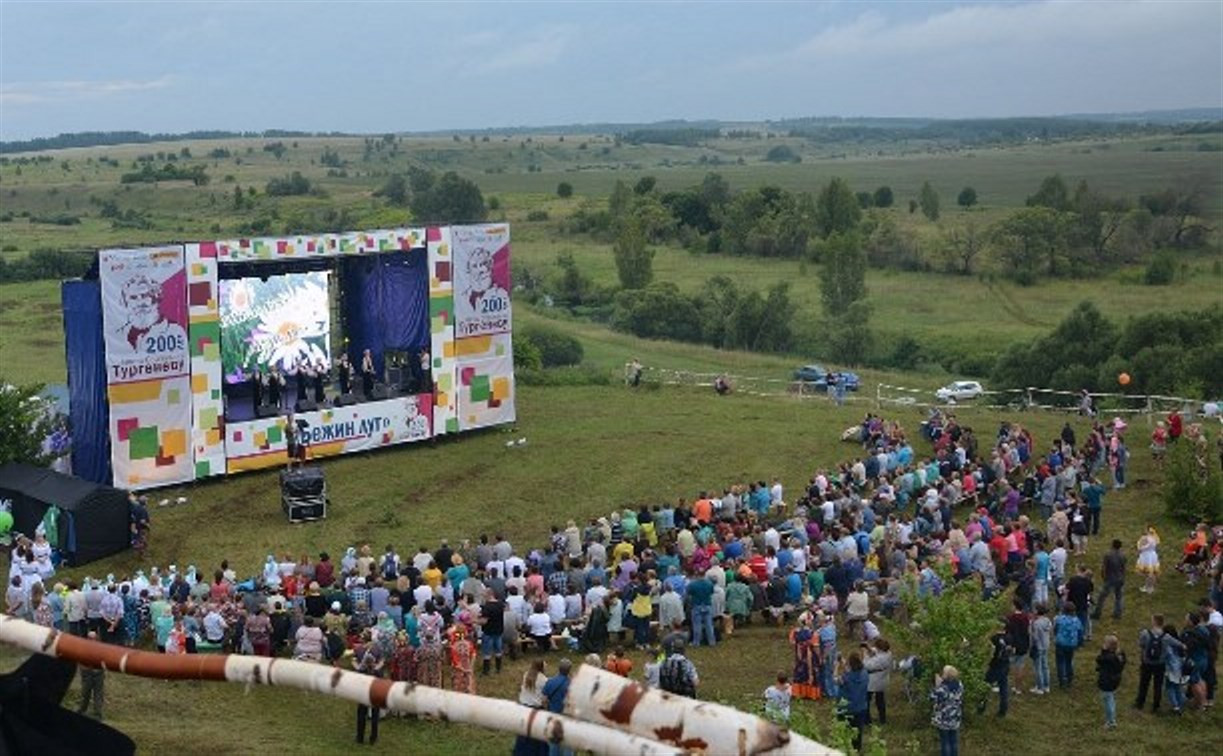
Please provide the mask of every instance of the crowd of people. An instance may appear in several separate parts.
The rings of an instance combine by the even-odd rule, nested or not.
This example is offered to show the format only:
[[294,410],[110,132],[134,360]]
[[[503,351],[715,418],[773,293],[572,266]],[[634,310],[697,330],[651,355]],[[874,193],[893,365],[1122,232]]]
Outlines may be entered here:
[[[403,555],[392,543],[376,553],[370,544],[350,546],[340,555],[268,555],[260,574],[240,577],[222,560],[207,576],[192,565],[41,587],[27,587],[23,579],[45,585],[37,542],[15,548],[8,612],[76,634],[95,632],[108,643],[151,644],[164,654],[226,652],[283,655],[330,664],[348,663],[369,674],[475,693],[481,676],[500,674],[504,656],[538,655],[520,687],[520,701],[557,710],[567,689],[568,660],[549,678],[542,672],[544,656],[560,648],[626,676],[633,670],[622,645],[649,652],[642,679],[669,692],[696,697],[701,679],[685,647],[727,642],[741,624],[759,621],[788,626],[794,662],[764,693],[766,714],[785,721],[793,699],[835,699],[859,742],[870,722],[886,723],[890,673],[899,663],[875,621],[881,614],[904,622],[906,594],[939,594],[945,578],[975,581],[987,598],[1013,587],[1014,607],[992,639],[989,679],[998,693],[1000,716],[1031,665],[1034,696],[1050,693],[1049,652],[1053,652],[1059,688],[1074,685],[1075,651],[1092,638],[1092,624],[1111,593],[1115,617],[1122,613],[1122,585],[1129,570],[1121,541],[1114,541],[1098,577],[1082,562],[1072,570],[1070,556],[1085,554],[1088,539],[1100,533],[1107,470],[1114,489],[1125,486],[1125,424],[1096,422],[1081,445],[1069,423],[1042,454],[1029,430],[1005,423],[989,443],[949,415],[935,414],[920,429],[934,451],[918,456],[900,423],[868,415],[860,426],[861,454],[834,468],[816,470],[797,496],[787,497],[780,480],[736,483],[671,503],[624,508],[584,523],[554,524],[546,540],[523,549],[497,533]],[[1188,613],[1179,631],[1157,616],[1141,642],[1140,706],[1152,682],[1156,709],[1163,689],[1173,712],[1212,705],[1223,593],[1223,529],[1202,525],[1193,532],[1190,579],[1208,579],[1210,595]],[[955,753],[964,690],[956,668],[940,669],[933,692],[934,720],[947,753]],[[1115,691],[1126,662],[1117,638],[1108,637],[1097,660],[1099,691]],[[1146,590],[1157,590],[1159,535],[1151,526],[1136,543]],[[376,739],[378,711],[359,713],[359,740],[369,717]],[[1115,724],[1115,709],[1105,695],[1106,722]],[[860,644],[846,654],[845,637]]]

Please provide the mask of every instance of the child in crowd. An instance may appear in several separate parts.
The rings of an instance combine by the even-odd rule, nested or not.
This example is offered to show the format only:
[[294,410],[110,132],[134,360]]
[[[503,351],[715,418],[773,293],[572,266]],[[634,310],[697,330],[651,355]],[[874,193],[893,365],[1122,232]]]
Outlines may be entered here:
[[778,673],[775,684],[767,688],[764,693],[766,717],[781,724],[788,724],[790,717],[791,691],[787,675],[783,673]]

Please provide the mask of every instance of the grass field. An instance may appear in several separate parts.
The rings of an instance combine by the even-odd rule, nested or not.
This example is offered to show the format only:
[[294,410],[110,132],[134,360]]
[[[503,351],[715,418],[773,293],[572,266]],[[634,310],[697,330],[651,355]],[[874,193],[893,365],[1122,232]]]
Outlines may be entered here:
[[[617,387],[524,388],[519,396],[520,419],[513,436],[527,436],[528,446],[506,449],[504,432],[488,431],[445,442],[325,462],[334,505],[326,522],[287,526],[279,510],[275,474],[251,474],[164,492],[168,496],[185,495],[189,504],[154,509],[154,532],[146,563],[194,564],[208,572],[224,557],[241,572],[255,571],[266,553],[335,553],[351,543],[395,544],[400,551],[500,530],[519,546],[541,543],[550,523],[599,515],[623,505],[664,500],[730,481],[779,475],[792,492],[816,468],[854,455],[855,447],[837,443],[838,430],[856,419],[863,408],[740,396],[718,399],[712,392],[671,388],[634,392]],[[297,748],[312,753],[339,753],[350,743],[353,712],[346,706],[297,692],[125,679],[112,673],[108,682],[110,721],[136,737],[146,752],[230,753]],[[1122,710],[1120,729],[1105,735],[1094,689],[1089,647],[1078,656],[1079,677],[1072,695],[1018,696],[1007,720],[972,716],[965,735],[966,753],[1012,753],[1016,739],[1024,738],[1026,754],[1062,754],[1064,745],[1052,732],[1080,732],[1076,752],[1101,755],[1122,748],[1131,754],[1163,754],[1169,738],[1204,744],[1218,738],[1220,722],[1217,710],[1176,720]],[[755,625],[716,649],[693,652],[703,679],[702,696],[753,707],[774,671],[789,666],[783,630]],[[1180,526],[1163,519],[1157,499],[1158,476],[1138,453],[1131,488],[1107,498],[1103,537],[1093,539],[1087,564],[1097,567],[1106,540],[1117,535],[1130,547],[1145,521],[1159,522],[1166,539],[1164,562],[1172,560]],[[509,739],[465,728],[404,721],[388,723],[377,748],[442,753],[495,753],[507,750]],[[1169,571],[1155,596],[1140,595],[1131,579],[1124,621],[1105,620],[1095,633],[1117,632],[1129,649],[1144,617],[1156,610],[1178,617],[1198,597]],[[915,737],[927,753],[933,744],[926,722],[893,691],[887,736],[893,749]],[[522,662],[509,665],[502,677],[480,680],[481,692],[509,697]],[[142,566],[126,553],[74,573],[121,574]],[[1020,417],[1045,441],[1060,427],[1061,418],[1046,414]],[[223,727],[181,727],[165,718],[166,703],[189,718],[191,712]],[[986,436],[1002,417],[964,409],[962,414]],[[1131,667],[1118,699],[1127,704],[1137,677]],[[921,419],[916,409],[892,413],[912,429]],[[828,703],[800,704],[823,717]],[[1033,726],[1050,735],[1032,739]]]
[[[362,139],[287,139],[283,160],[261,149],[268,139],[59,150],[49,164],[0,166],[0,218],[0,255],[10,257],[44,246],[80,248],[234,236],[240,223],[335,208],[349,211],[353,229],[407,224],[407,215],[371,195],[389,173],[414,165],[460,171],[502,202],[500,213],[515,223],[514,260],[547,272],[560,251],[573,252],[583,271],[603,285],[616,280],[609,246],[560,234],[557,225],[587,197],[604,197],[616,180],[655,174],[663,190],[693,185],[709,170],[721,172],[736,189],[767,183],[809,191],[838,174],[860,190],[890,183],[901,206],[927,178],[938,188],[948,209],[961,185],[974,185],[986,207],[972,214],[987,219],[1017,205],[1051,172],[1131,197],[1189,175],[1206,174],[1216,198],[1223,195],[1220,153],[1195,151],[1215,135],[1028,145],[1003,149],[933,151],[926,146],[818,147],[795,140],[723,140],[698,148],[616,145],[606,136],[456,142],[449,138],[406,139],[395,155],[377,152],[365,161]],[[194,563],[207,573],[224,557],[242,571],[255,570],[267,553],[336,551],[365,539],[406,549],[501,530],[522,546],[544,540],[549,524],[604,514],[616,506],[667,499],[746,478],[780,476],[792,492],[814,471],[855,453],[835,439],[866,407],[739,395],[717,400],[711,392],[677,388],[632,392],[613,386],[521,387],[516,437],[527,436],[526,447],[505,448],[506,433],[494,430],[438,442],[325,462],[334,505],[325,522],[289,527],[280,512],[274,473],[252,474],[164,492],[189,498],[187,505],[154,509],[154,533],[147,563]],[[1213,270],[1215,256],[1195,258],[1174,287],[1140,287],[1129,270],[1087,281],[1049,281],[1026,289],[984,278],[874,271],[867,274],[875,327],[885,339],[904,332],[927,344],[992,349],[1045,332],[1079,301],[1092,298],[1111,317],[1223,302],[1223,282]],[[341,752],[351,747],[352,709],[303,693],[126,679],[110,674],[108,717],[151,753]],[[1104,733],[1087,649],[1083,651],[1074,696],[1019,697],[1006,721],[973,717],[965,734],[966,753],[1061,753],[1070,734],[1078,754],[1162,754],[1181,742],[1213,752],[1223,747],[1218,710],[1174,720],[1122,710],[1119,731]],[[639,339],[557,313],[518,305],[516,327],[546,322],[581,339],[588,365],[615,376],[632,356],[656,367],[786,379],[796,365],[822,355],[761,355]],[[65,381],[58,281],[0,285],[0,374],[13,381]],[[706,256],[662,246],[655,259],[655,277],[692,291],[718,273],[756,290],[791,280],[803,330],[818,328],[818,267],[786,261]],[[702,695],[750,708],[790,655],[781,629],[754,626],[737,635],[726,648],[694,652],[704,681]],[[1166,534],[1165,563],[1172,558],[1180,526],[1162,518],[1156,470],[1136,451],[1132,486],[1106,499],[1105,538],[1094,540],[1088,563],[1097,568],[1105,539],[1120,536],[1130,550],[1144,522],[1155,520]],[[393,720],[375,750],[465,754],[505,752],[509,739],[471,728]],[[121,187],[118,179],[136,157],[187,147],[213,178],[206,188],[179,182]],[[1118,632],[1128,650],[1151,610],[1180,617],[1197,596],[1170,574],[1153,597],[1128,586],[1126,618],[1096,631]],[[916,737],[923,753],[934,747],[929,726],[893,693],[888,739],[891,750]],[[278,199],[263,196],[265,182],[299,169],[324,190],[326,196]],[[877,380],[932,388],[948,376],[936,368],[917,376],[862,370],[865,398]],[[96,213],[106,199],[146,214],[151,229],[117,229]],[[792,166],[761,162],[768,147],[783,142],[797,146],[805,160]],[[511,697],[521,663],[494,680],[480,680],[482,692]],[[95,575],[146,567],[121,554],[84,570]],[[965,407],[959,411],[987,437],[1003,416]],[[1061,426],[1060,416],[1022,415],[1044,442]],[[83,214],[80,225],[33,224],[20,214]],[[330,176],[319,162],[325,149],[339,151],[349,176]],[[259,189],[252,207],[235,212],[230,198],[236,185]],[[897,221],[926,235],[933,227],[897,208]],[[572,182],[579,196],[565,202],[553,194],[559,180]],[[1133,662],[1118,700],[1127,704],[1137,678]],[[916,409],[894,412],[912,429],[921,419]],[[546,208],[552,220],[526,223],[527,212]],[[961,223],[965,212],[946,209],[943,224]],[[204,158],[214,147],[230,149],[230,158]],[[1223,207],[1213,201],[1210,221],[1223,220]],[[4,669],[16,663],[14,654],[1,652]],[[823,717],[829,705],[807,705]]]
[[[617,506],[670,499],[735,480],[779,475],[792,492],[816,468],[853,456],[856,447],[836,442],[840,429],[858,419],[865,406],[835,407],[826,402],[740,396],[718,399],[706,390],[667,388],[632,392],[616,385],[563,388],[520,388],[520,419],[513,433],[491,430],[441,442],[325,462],[334,504],[326,521],[292,527],[283,522],[274,473],[255,473],[154,494],[188,497],[188,504],[154,509],[154,534],[146,563],[194,564],[208,572],[224,557],[241,571],[254,571],[267,553],[337,551],[350,543],[394,544],[402,551],[500,530],[521,546],[541,542],[550,524],[604,514]],[[111,674],[107,717],[152,753],[245,753],[256,749],[338,753],[349,747],[353,717],[350,707],[299,692],[127,679]],[[1011,753],[1020,738],[1029,754],[1062,754],[1063,742],[1053,735],[1032,738],[1033,726],[1043,733],[1074,732],[1086,735],[1076,746],[1079,753],[1163,754],[1170,739],[1204,744],[1219,739],[1218,711],[1172,720],[1122,709],[1120,729],[1104,734],[1087,649],[1078,658],[1079,677],[1073,696],[1019,697],[1006,721],[972,717],[964,735],[966,753]],[[722,352],[696,346],[641,341],[592,324],[549,320],[581,338],[590,364],[613,373],[633,355],[654,366],[784,377],[793,366],[785,357]],[[751,708],[774,672],[790,664],[783,630],[754,625],[718,649],[693,652],[704,681],[702,695]],[[1106,539],[1117,536],[1129,547],[1146,521],[1157,521],[1166,537],[1165,562],[1172,559],[1181,525],[1164,520],[1158,498],[1158,474],[1137,452],[1131,488],[1107,498],[1103,538],[1093,539],[1087,564],[1097,566]],[[508,749],[509,739],[470,728],[404,720],[387,723],[377,750],[441,753],[500,753]],[[5,325],[4,366],[28,364],[8,356],[28,354],[35,338],[60,339],[48,317],[58,289],[51,284],[0,287],[5,319],[17,312],[18,326]],[[1198,597],[1171,573],[1154,596],[1141,595],[1130,580],[1124,621],[1105,620],[1096,633],[1117,632],[1130,649],[1144,618],[1154,610],[1178,617]],[[934,747],[928,723],[893,690],[887,738],[893,752],[915,738],[922,753]],[[511,697],[522,662],[509,665],[501,677],[480,681],[482,693]],[[142,566],[125,553],[74,573],[121,574]],[[965,407],[959,413],[987,436],[1003,416]],[[1061,425],[1058,415],[1023,415],[1044,443]],[[30,365],[21,380],[60,378],[62,368],[49,361]],[[192,713],[225,727],[183,727],[166,715],[166,703],[189,719]],[[917,409],[888,412],[912,428],[922,419]],[[1137,677],[1131,667],[1119,699],[1128,703]],[[524,307],[518,310],[519,326],[543,319]],[[819,718],[828,715],[828,704],[802,704]],[[527,437],[526,447],[505,448],[506,438]],[[5,669],[19,658],[3,651]]]

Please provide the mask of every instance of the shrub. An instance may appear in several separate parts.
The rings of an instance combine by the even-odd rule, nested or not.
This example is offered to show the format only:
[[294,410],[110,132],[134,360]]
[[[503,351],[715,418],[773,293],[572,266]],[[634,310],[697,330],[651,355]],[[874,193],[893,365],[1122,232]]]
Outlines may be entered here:
[[549,213],[545,210],[531,210],[527,216],[527,220],[531,222],[540,222],[549,220]]
[[539,370],[542,366],[542,357],[539,349],[528,335],[524,333],[519,333],[513,339],[513,360],[516,371],[533,370]]
[[1145,268],[1143,281],[1147,285],[1167,285],[1173,282],[1176,272],[1176,256],[1169,250],[1161,250],[1155,254]]
[[572,336],[555,329],[542,326],[529,326],[521,332],[538,350],[540,354],[542,367],[547,368],[580,364],[584,356],[584,350],[579,340]]
[[[567,182],[559,182],[556,192],[558,197],[563,198],[568,198],[572,196],[574,192],[574,189],[571,183]],[[586,147],[583,143],[582,148]]]
[[1167,454],[1166,470],[1162,493],[1165,509],[1169,516],[1188,523],[1204,522],[1213,523],[1223,517],[1223,478],[1212,450],[1211,439],[1207,438],[1197,443],[1186,437],[1176,444],[1171,444]]

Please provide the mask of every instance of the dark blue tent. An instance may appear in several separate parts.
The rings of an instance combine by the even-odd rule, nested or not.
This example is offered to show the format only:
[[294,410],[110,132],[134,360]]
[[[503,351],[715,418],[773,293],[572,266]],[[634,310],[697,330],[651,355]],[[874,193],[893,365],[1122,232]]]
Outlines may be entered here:
[[0,500],[7,501],[14,519],[13,530],[31,537],[51,506],[59,507],[58,542],[53,544],[63,556],[66,563],[73,566],[81,565],[121,551],[130,546],[130,518],[127,494],[123,491],[27,464],[12,463],[0,466]]

